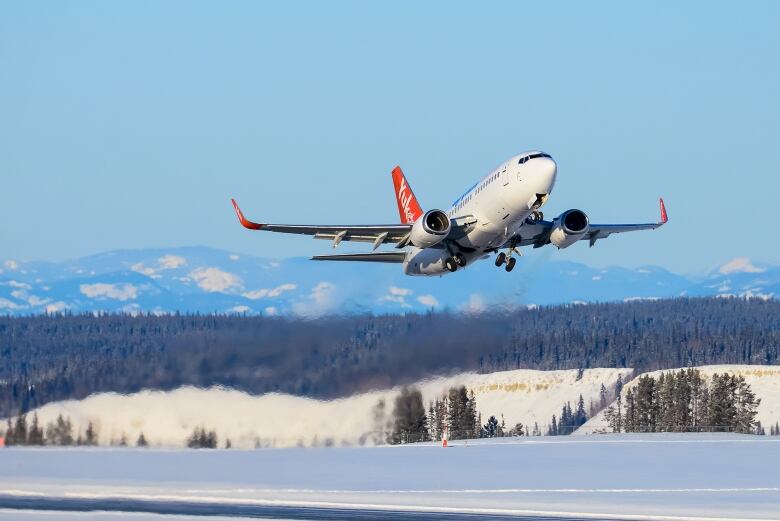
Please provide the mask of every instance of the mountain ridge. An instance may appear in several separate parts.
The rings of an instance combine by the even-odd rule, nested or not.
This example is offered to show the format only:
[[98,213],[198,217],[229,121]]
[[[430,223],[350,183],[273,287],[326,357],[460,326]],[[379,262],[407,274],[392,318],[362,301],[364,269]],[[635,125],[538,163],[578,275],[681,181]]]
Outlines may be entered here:
[[679,275],[659,266],[597,268],[569,261],[550,261],[548,256],[523,257],[512,275],[497,269],[489,262],[483,262],[446,277],[406,277],[397,265],[314,264],[302,256],[282,259],[262,257],[202,246],[115,250],[62,261],[41,261],[21,262],[6,258],[0,265],[0,313],[14,315],[60,312],[166,312],[237,313],[312,317],[332,313],[398,313],[440,310],[475,312],[499,308],[692,296],[729,296],[776,298],[780,293],[780,266],[764,265],[739,257],[702,276]]

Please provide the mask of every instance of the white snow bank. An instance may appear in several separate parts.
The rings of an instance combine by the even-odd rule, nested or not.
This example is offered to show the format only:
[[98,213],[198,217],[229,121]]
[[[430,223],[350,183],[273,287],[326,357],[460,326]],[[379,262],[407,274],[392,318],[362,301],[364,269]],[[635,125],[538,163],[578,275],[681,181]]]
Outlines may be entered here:
[[[79,401],[74,400],[47,404],[36,411],[42,424],[54,421],[59,414],[71,418],[75,431],[83,433],[90,421],[94,423],[101,444],[118,443],[123,436],[132,445],[142,432],[151,445],[181,447],[196,426],[216,430],[221,445],[229,438],[234,447],[317,445],[371,444],[377,442],[376,430],[387,424],[399,389],[370,392],[342,399],[327,401],[281,394],[254,396],[236,390],[221,388],[200,389],[185,387],[170,392],[144,391],[132,395],[98,394]],[[499,417],[503,413],[508,429],[519,422],[532,426],[535,420],[543,430],[553,414],[559,415],[562,404],[567,400],[574,404],[581,393],[587,403],[598,398],[601,384],[612,387],[620,374],[625,380],[631,369],[588,369],[577,379],[577,370],[551,371],[517,370],[482,375],[470,373],[420,382],[415,386],[421,390],[426,405],[451,387],[463,385],[474,391],[483,423],[492,415]],[[374,419],[374,408],[380,400],[385,400],[386,415],[377,423]]]

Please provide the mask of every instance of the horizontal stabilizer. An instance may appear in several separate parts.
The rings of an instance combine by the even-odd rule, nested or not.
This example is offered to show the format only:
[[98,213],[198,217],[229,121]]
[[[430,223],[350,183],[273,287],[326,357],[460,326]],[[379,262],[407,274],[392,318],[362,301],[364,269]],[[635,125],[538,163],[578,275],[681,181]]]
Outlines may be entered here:
[[393,263],[403,263],[406,254],[403,252],[373,252],[371,253],[337,254],[331,255],[321,255],[313,256],[311,260],[344,261],[370,262]]

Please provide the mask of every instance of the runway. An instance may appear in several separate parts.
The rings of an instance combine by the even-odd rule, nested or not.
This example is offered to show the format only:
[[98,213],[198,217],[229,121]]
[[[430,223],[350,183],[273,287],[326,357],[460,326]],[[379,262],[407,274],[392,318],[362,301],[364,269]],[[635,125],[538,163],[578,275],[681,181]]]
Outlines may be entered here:
[[0,453],[0,521],[171,521],[193,521],[205,517],[218,521],[240,518],[314,520],[326,519],[465,520],[488,519],[568,519],[713,521],[743,519],[780,521],[780,441],[777,437],[725,435],[628,435],[487,440],[453,445],[446,450],[437,445],[247,450],[202,450],[74,447],[4,448]]
[[534,516],[490,513],[486,512],[457,512],[397,510],[349,508],[292,506],[259,504],[219,503],[148,500],[121,498],[48,498],[37,496],[23,496],[0,494],[0,509],[49,512],[108,512],[157,514],[161,516],[202,516],[206,520],[210,517],[227,517],[284,520],[374,520],[405,521],[584,521],[622,521],[617,517],[610,516],[603,518],[589,516],[583,517]]

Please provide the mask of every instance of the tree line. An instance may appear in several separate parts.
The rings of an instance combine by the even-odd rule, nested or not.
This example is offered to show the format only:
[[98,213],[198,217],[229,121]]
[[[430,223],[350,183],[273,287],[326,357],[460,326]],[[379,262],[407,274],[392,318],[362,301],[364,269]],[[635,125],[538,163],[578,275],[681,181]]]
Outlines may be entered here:
[[[98,446],[98,434],[91,420],[83,434],[79,432],[75,437],[72,423],[69,417],[64,417],[60,414],[54,421],[50,422],[44,427],[40,426],[37,413],[34,413],[29,424],[26,413],[13,418],[8,418],[5,430],[0,432],[6,446]],[[215,430],[208,430],[203,427],[196,427],[185,441],[185,445],[190,448],[217,448],[217,435]],[[145,447],[150,444],[142,431],[134,443],[138,447]],[[127,436],[123,435],[120,439],[110,443],[116,446],[128,446]],[[224,447],[231,448],[231,441],[227,438]]]
[[[55,420],[48,423],[45,428],[40,425],[37,413],[34,413],[29,424],[26,413],[13,418],[9,418],[4,432],[0,432],[6,446],[22,445],[39,446],[47,445],[60,446],[98,446],[98,436],[94,424],[90,421],[85,431],[74,434],[72,423],[69,417],[64,417],[60,414]],[[142,446],[148,445],[142,432],[137,441],[137,445]],[[122,437],[116,444],[121,445],[127,445],[126,437]]]
[[[760,401],[742,376],[726,374],[713,374],[709,382],[696,367],[677,371],[663,372],[659,376],[643,375],[629,388],[624,397],[618,394],[616,403],[605,410],[605,418],[612,432],[731,432],[765,434],[765,430],[755,418]],[[771,434],[775,434],[772,426]]]
[[323,398],[334,398],[379,388],[407,385],[424,378],[464,371],[490,372],[523,368],[547,370],[599,367],[632,367],[641,372],[708,364],[778,364],[780,349],[780,304],[777,300],[700,298],[601,304],[554,306],[477,315],[466,320],[454,313],[333,317],[304,321],[289,318],[194,315],[57,314],[22,317],[0,316],[0,417],[16,416],[52,401],[83,398],[95,392],[133,393],[145,389],[169,390],[185,385],[201,386],[225,385],[254,394],[279,392]]
[[[483,425],[481,414],[478,410],[475,394],[464,386],[457,386],[451,388],[443,395],[429,402],[427,410],[424,405],[421,392],[415,388],[404,388],[396,398],[387,433],[374,440],[379,443],[400,444],[427,441],[452,440],[531,435],[520,422],[508,429],[502,414],[501,420],[491,415]],[[380,422],[374,426],[381,433],[383,417],[375,414],[375,421]],[[384,403],[381,399],[374,411],[384,410]],[[541,435],[537,424],[533,435]]]

